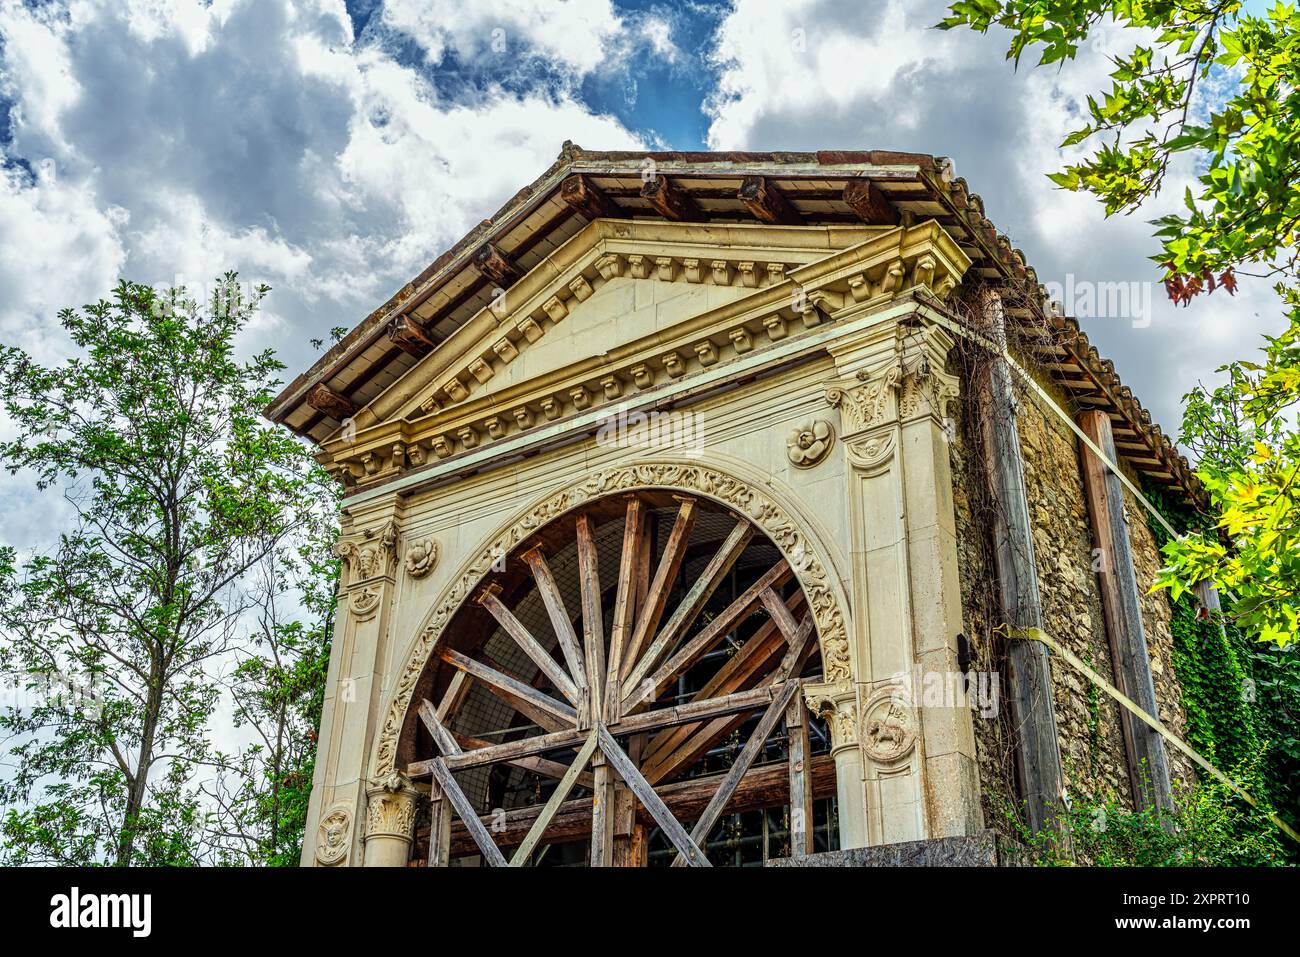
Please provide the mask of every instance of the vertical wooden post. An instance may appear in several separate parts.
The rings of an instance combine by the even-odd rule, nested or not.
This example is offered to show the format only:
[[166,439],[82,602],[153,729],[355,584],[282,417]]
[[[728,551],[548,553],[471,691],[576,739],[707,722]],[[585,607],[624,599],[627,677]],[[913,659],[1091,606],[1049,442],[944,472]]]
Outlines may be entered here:
[[428,858],[427,863],[429,867],[449,867],[451,836],[452,810],[447,800],[443,797],[441,788],[435,780],[432,784],[431,797],[431,814]]
[[[1042,610],[1010,369],[1000,354],[989,354],[980,372],[979,390],[984,459],[998,511],[993,520],[995,560],[1003,618],[1015,632],[1042,628]],[[1008,649],[1008,679],[1017,754],[1017,772],[1032,831],[1056,830],[1063,842],[1069,839],[1056,813],[1063,796],[1063,778],[1053,700],[1049,654],[1045,644],[1028,637],[1012,637]],[[999,349],[1006,349],[1007,340],[1002,300],[997,291],[986,290],[981,304],[986,325],[985,331]]]
[[[1105,622],[1116,684],[1120,690],[1150,715],[1159,717],[1142,617],[1121,481],[1092,450],[1081,444],[1082,471],[1094,541],[1100,557],[1098,572]],[[1125,709],[1119,710],[1136,807],[1173,807],[1168,761],[1161,736]],[[1097,409],[1080,413],[1079,426],[1112,462],[1116,454],[1109,415]]]
[[797,694],[787,707],[785,717],[788,745],[790,808],[790,856],[796,858],[808,856],[813,850],[812,821],[813,817],[809,738],[807,723],[807,710],[802,694]]
[[[613,810],[613,867],[647,867],[647,854],[648,848],[644,826],[637,821],[637,802],[634,794],[624,782],[618,781],[614,789]],[[629,739],[628,753],[631,760],[640,768],[646,740],[646,734],[636,734]]]
[[606,757],[597,750],[592,760],[594,781],[592,800],[592,833],[590,855],[590,867],[614,867],[614,833],[616,798],[616,776]]

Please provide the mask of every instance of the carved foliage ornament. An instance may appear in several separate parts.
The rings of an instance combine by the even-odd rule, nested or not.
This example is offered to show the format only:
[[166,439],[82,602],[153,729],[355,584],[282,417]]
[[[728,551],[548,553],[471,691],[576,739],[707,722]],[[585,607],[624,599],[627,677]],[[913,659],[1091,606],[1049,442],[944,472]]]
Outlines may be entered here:
[[890,401],[902,378],[902,370],[897,363],[891,363],[887,368],[874,372],[858,371],[856,378],[866,384],[856,387],[834,386],[826,391],[825,397],[829,404],[840,410],[844,435],[852,435],[886,422],[892,413]]
[[826,721],[831,735],[832,750],[836,751],[842,748],[856,746],[858,742],[858,732],[856,698],[853,686],[846,682],[807,684],[804,690],[806,704],[809,710]]
[[787,455],[792,464],[800,468],[811,468],[825,459],[834,443],[834,432],[829,422],[817,419],[807,426],[793,429],[789,434],[787,440]]
[[392,771],[376,786],[368,790],[366,839],[376,836],[396,836],[409,839],[413,836],[417,804],[417,792],[412,788],[408,779]]
[[483,549],[449,585],[416,639],[412,651],[398,675],[388,711],[379,734],[374,772],[381,776],[394,770],[398,738],[418,679],[449,622],[494,564],[550,521],[592,499],[636,489],[655,488],[696,492],[746,514],[777,546],[789,560],[811,608],[819,638],[826,681],[848,681],[851,674],[846,625],[834,591],[830,573],[817,556],[810,541],[788,514],[763,492],[727,474],[694,464],[649,463],[611,468],[594,474],[538,503]]

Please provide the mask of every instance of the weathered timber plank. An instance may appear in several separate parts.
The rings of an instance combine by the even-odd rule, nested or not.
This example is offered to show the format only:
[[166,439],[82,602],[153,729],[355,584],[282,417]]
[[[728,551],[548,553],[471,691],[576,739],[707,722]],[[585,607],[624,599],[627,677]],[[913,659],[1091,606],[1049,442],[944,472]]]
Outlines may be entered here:
[[510,866],[518,867],[526,863],[534,848],[539,843],[551,821],[565,800],[598,747],[597,735],[593,730],[572,763],[568,768],[511,859]]
[[637,769],[603,725],[598,725],[596,729],[601,750],[619,775],[654,819],[664,834],[685,858],[689,866],[702,867],[711,866],[703,852]]
[[[779,694],[762,715],[755,729],[719,785],[718,789],[692,830],[691,839],[697,845],[703,843],[725,809],[741,780],[747,772],[784,713],[792,698],[799,693],[800,683],[797,679],[783,683]],[[672,866],[683,866],[686,862],[685,856],[679,853]]]

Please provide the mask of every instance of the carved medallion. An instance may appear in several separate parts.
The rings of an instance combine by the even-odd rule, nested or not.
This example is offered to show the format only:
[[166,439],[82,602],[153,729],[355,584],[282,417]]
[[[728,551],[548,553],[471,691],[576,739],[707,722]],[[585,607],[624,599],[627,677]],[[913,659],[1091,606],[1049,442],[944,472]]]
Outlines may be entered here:
[[360,620],[368,619],[377,611],[382,599],[382,591],[379,587],[372,585],[363,585],[349,591],[349,607],[354,616]]
[[316,856],[318,862],[326,866],[337,864],[345,858],[349,849],[352,819],[350,805],[338,805],[331,809],[322,819],[318,828]]
[[787,455],[792,464],[800,468],[811,468],[826,458],[834,442],[834,431],[827,421],[819,419],[805,427],[792,429],[787,439]]
[[438,557],[438,545],[433,539],[425,539],[411,545],[406,551],[405,564],[408,573],[411,577],[419,579],[428,575],[436,565]]
[[891,763],[905,758],[914,749],[916,737],[914,712],[907,702],[907,691],[900,686],[889,686],[878,690],[871,695],[863,709],[860,739],[864,750],[871,759],[880,763]]

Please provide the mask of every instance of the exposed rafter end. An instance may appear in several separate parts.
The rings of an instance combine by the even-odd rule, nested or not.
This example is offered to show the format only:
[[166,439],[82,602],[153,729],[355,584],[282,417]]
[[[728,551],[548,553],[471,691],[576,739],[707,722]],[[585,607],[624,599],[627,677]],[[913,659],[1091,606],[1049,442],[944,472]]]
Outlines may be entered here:
[[672,221],[698,221],[704,219],[703,212],[695,200],[665,176],[656,175],[643,184],[639,195],[659,214]]
[[581,174],[575,174],[566,178],[561,185],[560,195],[562,200],[577,212],[589,219],[608,218],[622,218],[626,216],[626,212],[588,177]]
[[766,178],[761,176],[749,176],[744,178],[736,196],[756,218],[765,223],[780,225],[802,225],[804,221],[802,216],[776,186]]
[[856,178],[850,180],[846,185],[843,192],[843,200],[864,223],[875,225],[897,225],[900,220],[900,213],[869,178]]
[[323,383],[318,383],[311,391],[307,398],[307,404],[313,409],[339,421],[352,417],[356,411],[356,406],[352,402]]
[[504,288],[510,286],[522,276],[522,271],[508,256],[492,243],[484,243],[476,252],[473,259],[473,265],[482,275]]
[[387,329],[387,335],[390,341],[415,358],[421,358],[429,353],[436,344],[419,322],[409,315],[399,315],[390,322]]

